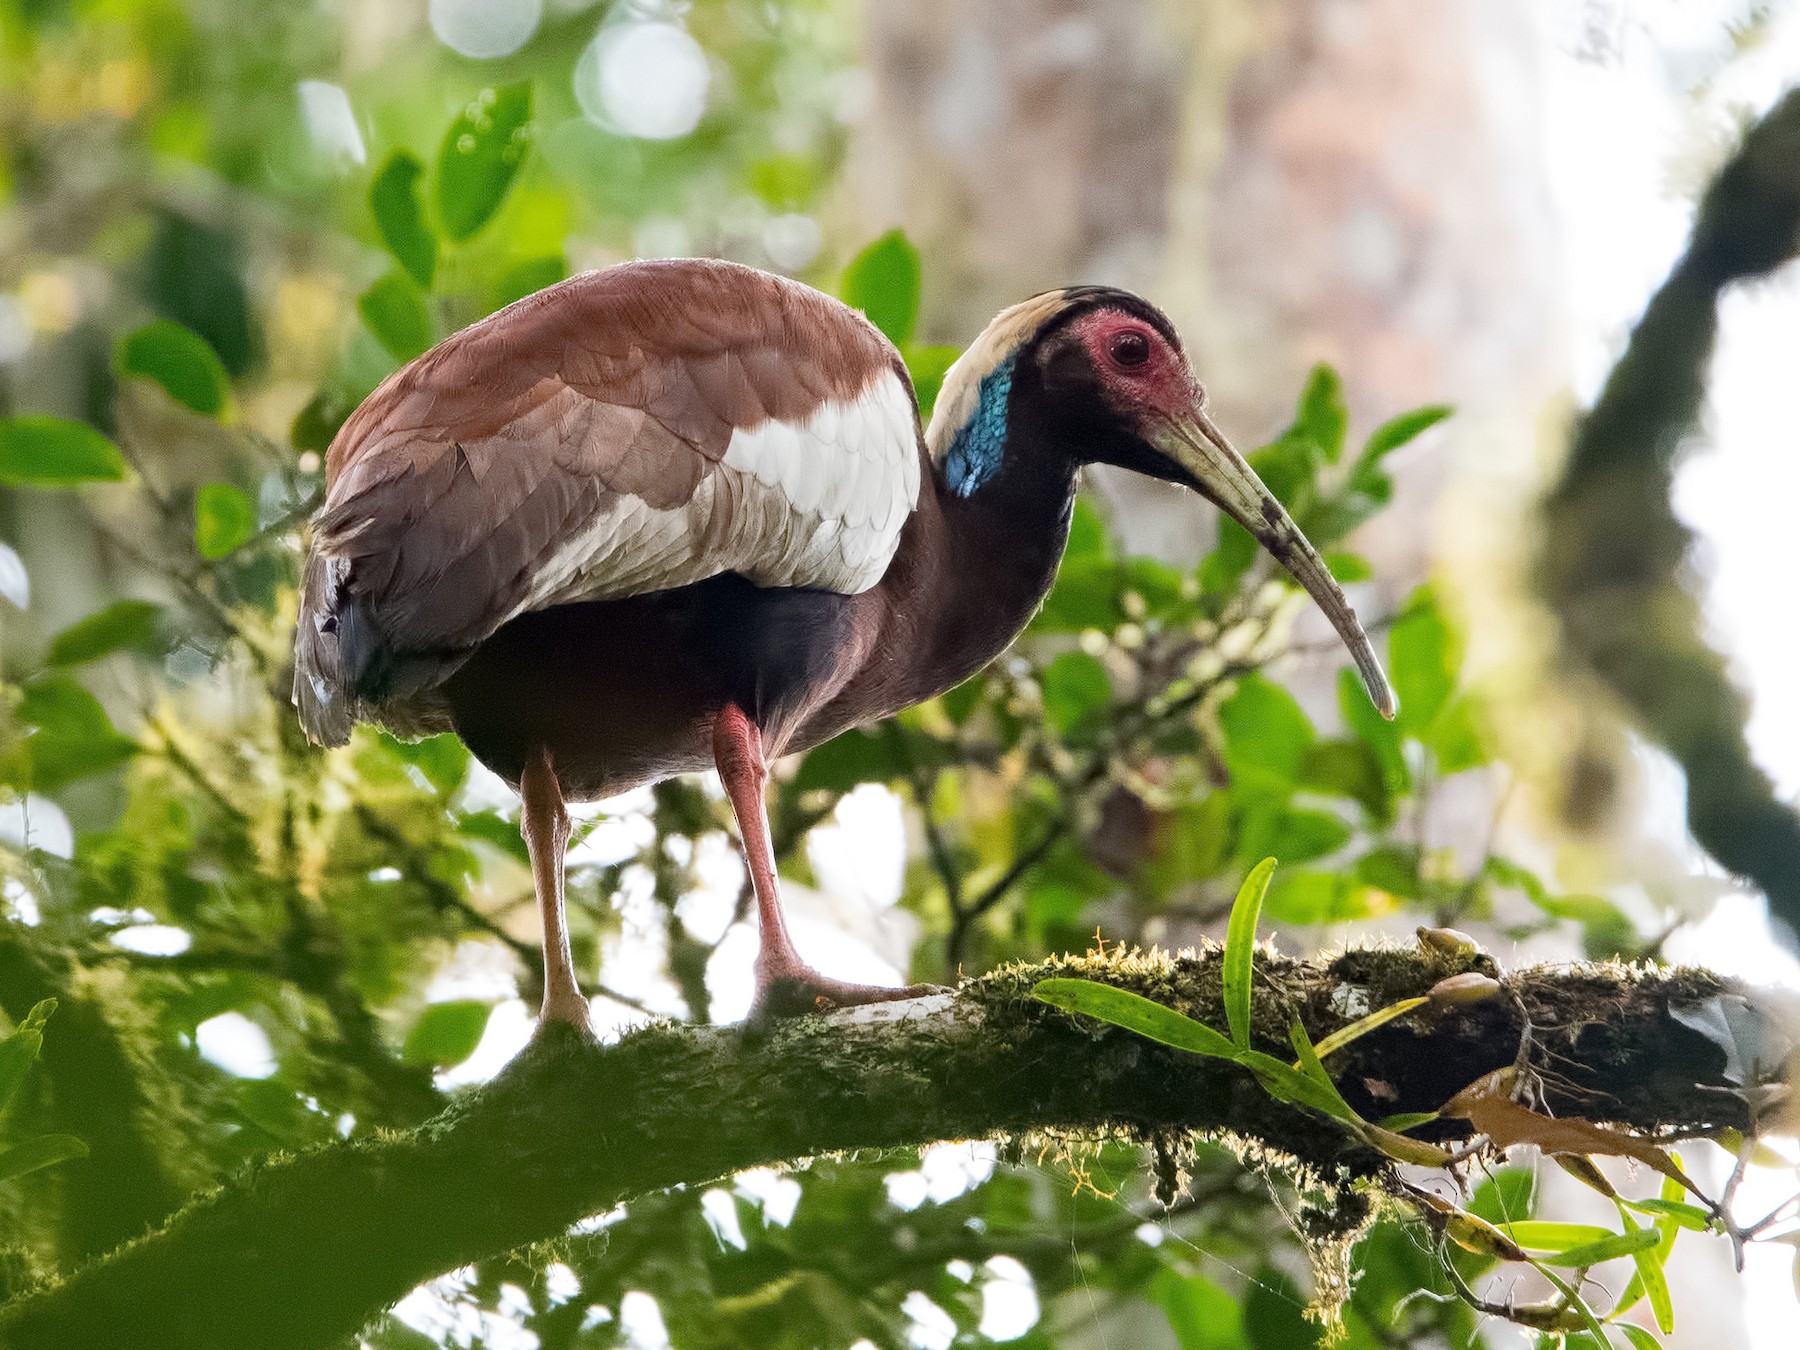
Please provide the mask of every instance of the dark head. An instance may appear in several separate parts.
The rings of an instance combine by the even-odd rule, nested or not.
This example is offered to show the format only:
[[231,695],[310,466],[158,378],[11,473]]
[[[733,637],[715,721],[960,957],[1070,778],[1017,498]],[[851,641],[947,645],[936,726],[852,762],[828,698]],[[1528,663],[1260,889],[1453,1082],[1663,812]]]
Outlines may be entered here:
[[1014,473],[1042,472],[1026,458],[1051,457],[1055,467],[1108,463],[1195,490],[1243,525],[1309,592],[1346,642],[1376,709],[1391,719],[1398,704],[1352,607],[1308,540],[1208,416],[1205,391],[1195,376],[1172,324],[1158,309],[1133,294],[1111,288],[1081,287],[1039,295],[1000,313],[947,373],[927,434],[927,444],[950,493],[969,498]]

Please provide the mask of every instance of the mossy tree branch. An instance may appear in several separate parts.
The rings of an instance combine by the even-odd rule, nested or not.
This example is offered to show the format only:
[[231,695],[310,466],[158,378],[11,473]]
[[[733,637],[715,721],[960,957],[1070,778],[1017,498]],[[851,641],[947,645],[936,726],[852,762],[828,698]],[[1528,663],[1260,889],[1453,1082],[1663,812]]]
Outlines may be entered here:
[[[1028,998],[1038,978],[1071,974],[1112,981],[1223,1027],[1217,952],[1174,960],[1109,955],[1065,959],[988,976],[953,994],[790,1022],[761,1037],[740,1028],[649,1027],[603,1049],[554,1024],[499,1077],[417,1129],[271,1161],[181,1211],[155,1232],[0,1312],[0,1345],[16,1350],[78,1345],[320,1347],[350,1333],[421,1280],[493,1254],[564,1233],[576,1221],[638,1194],[834,1150],[907,1146],[955,1138],[1064,1132],[1168,1138],[1228,1131],[1290,1156],[1331,1183],[1379,1176],[1385,1162],[1327,1121],[1276,1102],[1236,1066],[1174,1052],[1120,1030],[1067,1017]],[[1514,1062],[1526,1017],[1552,1111],[1681,1135],[1747,1125],[1745,1098],[1726,1077],[1725,1051],[1672,1014],[1724,992],[1722,981],[1701,971],[1645,972],[1613,967],[1535,968],[1506,978],[1506,996],[1436,1014],[1425,1009],[1357,1041],[1331,1062],[1349,1102],[1370,1116],[1434,1108],[1480,1074]],[[1423,992],[1454,969],[1443,956],[1423,951],[1356,951],[1323,961],[1258,960],[1255,1041],[1284,1055],[1288,1022],[1297,1015],[1317,1040],[1347,1021],[1336,1009],[1384,1004]]]
[[1800,816],[1776,797],[1771,781],[1752,760],[1744,734],[1748,702],[1728,677],[1725,659],[1704,640],[1701,610],[1686,572],[1694,537],[1674,516],[1670,494],[1681,452],[1702,407],[1721,290],[1737,280],[1764,275],[1790,260],[1800,246],[1800,90],[1792,91],[1751,131],[1705,195],[1687,250],[1648,306],[1595,406],[1578,426],[1562,481],[1544,502],[1539,584],[1560,620],[1563,647],[1621,697],[1647,731],[1679,760],[1688,778],[1688,821],[1697,840],[1721,863],[1764,889],[1774,912],[1800,931]]

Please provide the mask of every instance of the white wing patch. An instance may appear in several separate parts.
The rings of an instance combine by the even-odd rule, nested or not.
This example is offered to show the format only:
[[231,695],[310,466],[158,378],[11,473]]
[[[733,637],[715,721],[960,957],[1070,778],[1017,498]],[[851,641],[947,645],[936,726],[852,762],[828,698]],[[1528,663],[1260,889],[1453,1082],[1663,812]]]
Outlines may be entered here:
[[881,580],[898,546],[903,525],[918,502],[921,474],[914,408],[903,381],[886,370],[855,400],[824,403],[800,423],[771,420],[734,433],[723,457],[683,506],[660,510],[629,494],[618,495],[538,567],[530,591],[513,614],[583,600],[614,599],[688,585],[731,570],[762,586],[812,587],[855,595]]

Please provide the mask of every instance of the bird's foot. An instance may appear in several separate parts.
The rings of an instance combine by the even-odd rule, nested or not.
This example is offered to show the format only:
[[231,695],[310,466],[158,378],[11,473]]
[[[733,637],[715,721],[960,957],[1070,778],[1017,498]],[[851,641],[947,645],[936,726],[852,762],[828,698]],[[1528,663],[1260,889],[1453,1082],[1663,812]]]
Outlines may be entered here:
[[538,1022],[533,1034],[534,1040],[551,1022],[560,1022],[572,1025],[585,1039],[594,1039],[588,1000],[575,990],[547,992],[542,1005]]
[[907,1000],[950,991],[943,986],[925,984],[900,987],[873,986],[847,982],[822,975],[803,963],[797,961],[772,968],[759,965],[757,991],[747,1021],[752,1028],[765,1028],[776,1020],[823,1012],[836,1008]]

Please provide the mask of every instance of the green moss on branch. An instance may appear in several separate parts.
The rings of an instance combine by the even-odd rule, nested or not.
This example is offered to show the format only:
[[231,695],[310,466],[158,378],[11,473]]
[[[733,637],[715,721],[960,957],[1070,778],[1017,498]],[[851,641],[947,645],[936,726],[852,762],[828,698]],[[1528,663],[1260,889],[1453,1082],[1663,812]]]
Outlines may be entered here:
[[[1174,958],[1112,953],[1002,970],[950,995],[796,1020],[759,1039],[740,1028],[650,1027],[603,1048],[554,1025],[496,1079],[418,1129],[271,1161],[184,1209],[161,1228],[48,1290],[0,1310],[0,1343],[15,1350],[81,1345],[317,1347],[347,1335],[418,1282],[480,1258],[565,1232],[572,1223],[641,1193],[831,1151],[1038,1132],[1236,1135],[1338,1181],[1375,1174],[1383,1163],[1324,1120],[1275,1102],[1235,1066],[1174,1052],[1116,1029],[1070,1018],[1030,999],[1030,987],[1049,975],[1079,975],[1120,984],[1222,1027],[1218,953]],[[1400,1020],[1360,1040],[1332,1061],[1350,1101],[1371,1114],[1430,1109],[1483,1072],[1513,1062],[1525,1010],[1546,1063],[1554,1063],[1551,1108],[1656,1131],[1694,1132],[1747,1124],[1743,1100],[1724,1079],[1724,1053],[1670,1013],[1722,991],[1711,975],[1598,967],[1533,969],[1506,978],[1512,997]],[[1284,1054],[1287,1019],[1297,1014],[1317,1040],[1370,1007],[1423,992],[1453,969],[1440,955],[1377,949],[1311,962],[1258,954],[1255,1037]]]

